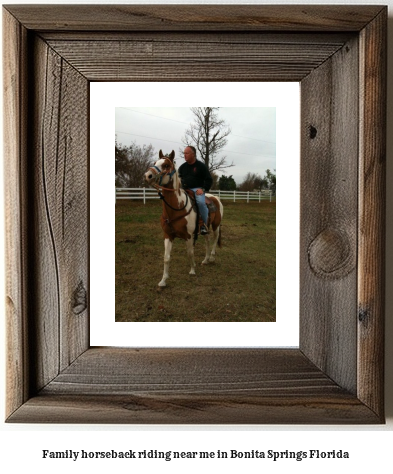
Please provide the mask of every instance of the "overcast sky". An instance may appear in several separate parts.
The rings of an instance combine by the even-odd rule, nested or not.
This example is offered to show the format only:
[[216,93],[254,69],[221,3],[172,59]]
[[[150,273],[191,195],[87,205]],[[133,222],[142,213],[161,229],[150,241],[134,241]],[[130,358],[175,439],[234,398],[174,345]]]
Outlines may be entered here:
[[[241,183],[248,172],[258,173],[263,177],[267,169],[276,170],[276,107],[256,107],[250,108],[232,107],[221,107],[218,112],[218,117],[224,120],[231,130],[227,144],[221,154],[227,157],[227,165],[232,163],[236,166],[226,168],[217,174],[233,175],[237,184]],[[154,108],[116,107],[116,122],[115,126],[118,144],[128,145],[134,142],[140,146],[152,144],[155,150],[157,158],[160,149],[166,154],[175,149],[177,168],[184,162],[180,155],[179,150],[184,148],[182,141],[186,131],[194,120],[194,115],[189,108]]]

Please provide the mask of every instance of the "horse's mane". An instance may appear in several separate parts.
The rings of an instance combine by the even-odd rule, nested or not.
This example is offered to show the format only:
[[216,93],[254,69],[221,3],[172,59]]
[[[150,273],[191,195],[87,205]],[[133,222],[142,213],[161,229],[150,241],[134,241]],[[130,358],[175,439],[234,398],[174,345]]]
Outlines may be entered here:
[[182,187],[182,184],[178,174],[178,170],[175,165],[175,163],[173,163],[175,172],[172,178],[173,187],[177,195],[178,193],[179,197],[182,193],[182,189],[185,192]]
[[[175,172],[173,176],[172,177],[172,184],[176,194],[180,197],[182,193],[186,194],[186,191],[183,189],[181,181],[178,174],[178,170],[176,167],[175,162],[173,162],[173,164]],[[169,154],[165,154],[164,157],[170,159]]]

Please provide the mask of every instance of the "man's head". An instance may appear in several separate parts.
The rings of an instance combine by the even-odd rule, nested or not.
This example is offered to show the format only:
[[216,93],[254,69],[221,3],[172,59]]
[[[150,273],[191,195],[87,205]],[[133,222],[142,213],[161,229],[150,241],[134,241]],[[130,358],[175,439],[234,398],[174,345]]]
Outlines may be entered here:
[[189,164],[193,164],[196,160],[196,149],[192,146],[187,146],[184,151],[184,155],[185,161]]

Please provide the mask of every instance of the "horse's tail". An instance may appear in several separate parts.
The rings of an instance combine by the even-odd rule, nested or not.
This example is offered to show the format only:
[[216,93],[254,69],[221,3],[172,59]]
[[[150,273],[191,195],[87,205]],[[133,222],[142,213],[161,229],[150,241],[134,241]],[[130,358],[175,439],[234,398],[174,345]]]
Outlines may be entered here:
[[[223,214],[223,205],[221,201],[218,196],[210,194],[207,193],[206,195],[215,202],[216,206],[218,205],[219,216],[219,220],[218,224],[214,225],[213,229],[217,231],[217,227],[219,233],[217,241],[217,245],[221,248],[222,239],[221,238],[221,225]],[[215,216],[214,220],[218,217],[215,211]]]
[[219,235],[217,243],[220,249],[221,247],[221,224],[223,216],[224,211],[223,209],[223,205],[220,199],[218,197],[217,199],[219,204],[221,219],[219,226]]
[[217,244],[220,249],[221,247],[221,224],[219,227],[219,234]]

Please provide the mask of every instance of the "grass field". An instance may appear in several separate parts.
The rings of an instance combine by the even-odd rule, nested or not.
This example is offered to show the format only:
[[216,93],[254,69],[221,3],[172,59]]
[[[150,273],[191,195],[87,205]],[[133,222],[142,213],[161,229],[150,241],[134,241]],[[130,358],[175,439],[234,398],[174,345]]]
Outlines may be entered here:
[[160,226],[161,202],[154,200],[146,202],[123,200],[116,203],[116,321],[121,322],[165,321],[170,322],[190,321],[197,322],[262,322],[274,322],[276,303],[276,235],[275,202],[252,202],[248,203],[224,201],[224,217],[222,223],[222,247],[217,249],[215,262],[208,265],[200,265],[204,257],[205,249],[204,239],[199,237],[195,246],[196,276],[189,275],[189,265],[184,241],[176,239],[173,246],[167,287],[161,291],[157,286],[162,277],[164,248],[162,231]]

